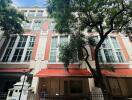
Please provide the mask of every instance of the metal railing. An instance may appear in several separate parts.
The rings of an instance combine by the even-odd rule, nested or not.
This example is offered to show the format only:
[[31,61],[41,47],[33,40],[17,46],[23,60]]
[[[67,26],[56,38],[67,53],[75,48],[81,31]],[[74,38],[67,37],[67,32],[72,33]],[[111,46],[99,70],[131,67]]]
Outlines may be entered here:
[[31,91],[29,91],[28,94],[27,100],[36,100],[36,96],[35,98],[36,95]]
[[132,100],[132,97],[131,99],[127,97],[114,97],[108,94],[107,93],[103,95],[104,94],[98,93],[90,93],[83,95],[50,95],[44,93],[44,92],[40,92],[42,93],[39,93],[36,95],[32,93],[29,93],[28,99],[26,100]]
[[105,100],[112,100],[110,96],[107,94],[103,94],[105,95],[97,93],[92,94],[94,93],[90,93],[86,95],[49,95],[42,93],[40,93],[39,96],[39,100],[104,100],[105,97]]

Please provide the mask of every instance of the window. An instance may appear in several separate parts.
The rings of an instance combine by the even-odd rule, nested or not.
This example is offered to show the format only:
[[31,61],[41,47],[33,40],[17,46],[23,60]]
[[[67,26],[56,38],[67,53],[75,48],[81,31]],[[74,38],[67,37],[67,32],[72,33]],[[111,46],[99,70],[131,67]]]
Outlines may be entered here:
[[29,11],[28,16],[32,17],[33,15],[34,17],[36,12],[34,10],[30,10],[32,11]]
[[[102,62],[112,63],[115,62],[124,62],[124,58],[121,52],[120,47],[116,39],[116,37],[113,37],[111,36],[107,38],[102,45],[99,51],[98,58],[99,56],[99,61]],[[100,37],[95,37],[96,40],[100,39],[98,38]]]
[[27,36],[20,36],[19,42],[18,43],[14,54],[12,60],[12,62],[20,62],[22,56],[25,46],[27,40]]
[[103,62],[103,58],[101,54],[101,50],[100,49],[98,53],[99,61],[102,62]]
[[27,50],[26,55],[24,61],[29,61],[31,57],[32,51],[34,45],[35,37],[31,36],[30,39],[30,40]]
[[48,30],[55,31],[55,26],[56,24],[53,20],[49,25],[48,27],[50,29]]
[[120,50],[118,49],[116,49],[116,54],[118,58],[119,62],[124,62],[124,60]]
[[52,37],[51,49],[50,54],[50,62],[56,62],[57,51],[57,47],[58,37],[56,36],[54,37]]
[[60,46],[67,42],[68,42],[68,36],[66,35],[64,36],[54,36],[53,35],[51,44],[50,57],[50,62],[58,62],[59,61],[58,57],[59,51]]
[[27,10],[21,10],[21,11],[26,17],[27,11]]
[[10,43],[9,41],[9,45],[6,51],[2,61],[4,62],[8,61],[8,59],[10,55],[13,48],[14,44],[16,40],[16,37],[12,37]]
[[42,15],[43,17],[43,10],[39,10],[36,15],[37,16],[41,17]]
[[40,30],[42,22],[43,21],[37,20],[35,20],[32,27],[33,30]]
[[30,29],[31,27],[32,21],[27,22],[23,23],[23,28],[26,29]]
[[11,40],[10,38],[9,44],[7,48],[5,53],[3,54],[2,59],[3,62],[11,61],[12,62],[29,61],[32,53],[32,49],[34,45],[35,37],[33,36],[26,36],[21,35],[19,36],[11,37]]

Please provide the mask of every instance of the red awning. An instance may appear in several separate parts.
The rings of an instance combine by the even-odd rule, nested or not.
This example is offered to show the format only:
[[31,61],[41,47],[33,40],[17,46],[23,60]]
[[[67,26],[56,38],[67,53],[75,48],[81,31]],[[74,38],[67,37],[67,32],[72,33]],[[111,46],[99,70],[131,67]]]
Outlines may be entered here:
[[64,69],[44,69],[42,70],[35,75],[38,77],[90,77],[91,76],[90,72],[86,69],[69,69],[68,71]]
[[33,69],[23,68],[0,68],[0,72],[5,72],[18,73],[16,72],[20,73],[25,72],[29,72]]
[[115,69],[114,71],[102,70],[102,72],[105,76],[109,76],[122,77],[132,77],[132,69]]

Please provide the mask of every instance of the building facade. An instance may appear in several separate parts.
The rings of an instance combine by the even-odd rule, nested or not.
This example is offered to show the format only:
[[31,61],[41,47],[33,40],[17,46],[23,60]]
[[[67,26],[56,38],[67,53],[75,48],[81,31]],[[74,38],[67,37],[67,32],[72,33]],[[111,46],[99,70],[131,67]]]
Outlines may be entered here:
[[[71,63],[68,72],[64,67],[63,63],[59,59],[59,49],[61,45],[70,40],[70,36],[66,35],[61,35],[55,32],[54,29],[55,24],[53,20],[49,18],[45,8],[37,7],[22,7],[18,8],[27,18],[29,22],[27,23],[22,23],[23,27],[25,31],[22,35],[12,35],[8,39],[2,35],[0,43],[0,81],[2,81],[0,84],[0,91],[8,93],[8,89],[13,87],[13,84],[19,81],[22,74],[26,74],[28,76],[28,80],[31,85],[31,88],[34,94],[39,94],[39,97],[41,97],[40,94],[45,93],[49,95],[66,95],[70,96],[81,95],[86,95],[90,92],[96,90],[95,85],[90,72],[85,62],[77,62],[72,64]],[[114,32],[109,35],[109,36],[105,41],[101,47],[99,53],[99,57],[100,63],[102,67],[102,74],[104,75],[104,79],[106,83],[107,88],[110,94],[114,96],[125,96],[127,97],[132,96],[132,90],[130,85],[132,84],[132,49],[132,45],[128,38],[120,33]],[[90,52],[89,61],[92,66],[95,67],[94,54],[94,47],[87,46],[87,50]],[[98,42],[99,36],[95,32],[93,36]],[[108,70],[112,68],[114,70]]]

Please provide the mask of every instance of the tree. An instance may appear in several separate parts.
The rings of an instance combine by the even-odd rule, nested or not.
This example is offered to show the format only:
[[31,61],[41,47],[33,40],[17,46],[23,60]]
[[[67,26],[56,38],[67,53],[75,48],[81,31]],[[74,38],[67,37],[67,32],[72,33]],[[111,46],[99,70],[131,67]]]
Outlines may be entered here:
[[[88,61],[88,53],[84,43],[82,44],[77,45],[76,50],[78,50],[78,55],[83,54],[80,52],[85,51],[86,56],[83,55],[80,60],[84,60],[87,64],[93,76],[97,81],[99,83],[99,87],[101,87],[103,92],[104,93],[106,89],[101,72],[101,68],[99,63],[98,54],[99,49],[104,41],[111,32],[115,30],[118,31],[120,31],[129,25],[129,23],[132,19],[131,12],[132,14],[132,2],[128,0],[49,0],[48,11],[52,19],[53,17],[56,23],[56,24],[55,28],[57,32],[64,34],[71,34],[77,38],[80,38],[81,40],[81,36],[84,31],[90,32],[95,31],[99,34],[100,38],[95,47],[95,61],[96,69],[94,70],[91,66]],[[69,65],[66,63],[70,63],[70,61],[65,62],[65,60],[63,59],[65,64],[65,65]],[[65,58],[63,56],[61,58]],[[65,53],[63,52],[62,52],[63,54]],[[74,40],[77,42],[75,39]]]
[[13,8],[12,4],[11,6],[12,2],[11,0],[0,0],[0,28],[4,33],[4,35],[9,36],[11,34],[16,34],[23,33],[23,29],[21,25],[22,22],[25,21],[26,21],[26,19],[23,14],[16,10],[14,6]]

